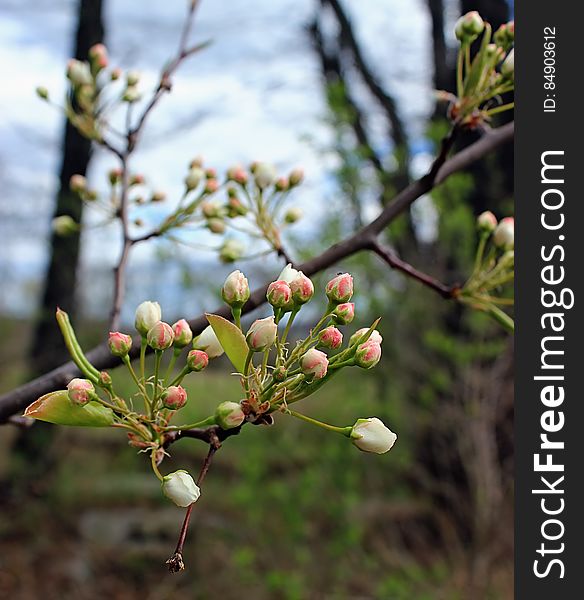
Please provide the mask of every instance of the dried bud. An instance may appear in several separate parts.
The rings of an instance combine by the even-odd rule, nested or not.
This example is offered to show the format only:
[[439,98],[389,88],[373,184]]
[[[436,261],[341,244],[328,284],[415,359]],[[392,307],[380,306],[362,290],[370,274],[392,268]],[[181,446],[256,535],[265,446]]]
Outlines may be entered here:
[[512,49],[507,56],[501,66],[501,72],[503,76],[509,79],[514,79],[514,49]]
[[369,339],[368,341],[358,346],[355,355],[355,364],[360,367],[366,369],[371,369],[380,361],[381,355],[381,345],[373,340]]
[[93,78],[88,64],[72,58],[68,63],[67,68],[67,77],[74,86],[93,85]]
[[248,280],[238,269],[228,275],[222,288],[221,293],[223,299],[231,308],[241,308],[248,300],[250,296],[250,290]]
[[131,336],[124,334],[120,332],[109,332],[108,344],[110,351],[114,356],[123,357],[127,356],[132,346],[132,340]]
[[314,287],[312,281],[301,271],[296,271],[297,275],[288,283],[292,292],[292,300],[297,306],[302,305],[310,301],[314,294]]
[[285,308],[289,307],[291,303],[292,293],[290,286],[284,280],[279,280],[269,284],[266,295],[268,301],[274,308]]
[[303,373],[307,376],[312,377],[315,379],[322,379],[326,375],[328,367],[328,359],[326,354],[316,349],[312,348],[305,353],[300,360],[300,367]]
[[87,187],[87,179],[83,176],[79,174],[76,174],[71,176],[69,183],[70,190],[75,193],[80,194],[85,191],[86,191]]
[[179,385],[180,386],[170,386],[163,392],[162,396],[162,400],[164,407],[173,410],[178,410],[185,406],[187,399],[187,392],[183,387]]
[[208,354],[201,350],[191,350],[187,356],[187,365],[190,370],[195,372],[199,372],[203,370],[208,366],[209,358]]
[[223,348],[220,343],[212,327],[209,324],[203,331],[193,342],[193,348],[196,350],[202,350],[207,354],[209,359],[215,358],[221,356],[224,352]]
[[303,210],[297,207],[292,207],[288,209],[284,216],[284,221],[288,224],[293,224],[300,220],[303,215]]
[[180,319],[172,325],[174,336],[174,340],[173,345],[177,348],[183,348],[190,344],[193,338],[193,334],[191,329],[188,323],[185,319]]
[[188,192],[194,190],[205,177],[204,171],[199,167],[194,167],[190,169],[190,170],[185,179],[185,184]]
[[169,324],[159,320],[148,332],[147,337],[147,342],[149,346],[155,350],[160,351],[167,349],[173,344],[174,338],[174,333],[172,328]]
[[477,11],[470,11],[459,18],[455,26],[455,35],[458,40],[464,43],[471,43],[484,29],[484,22]]
[[179,470],[164,476],[162,483],[162,491],[168,498],[178,506],[186,508],[191,504],[197,501],[200,496],[200,488],[196,485],[194,481],[187,471],[183,470]]
[[355,310],[354,303],[346,302],[348,303],[343,303],[336,306],[332,314],[337,324],[342,325],[346,325],[350,324],[353,320],[355,315]]
[[216,422],[222,429],[226,430],[235,428],[241,425],[245,419],[245,415],[240,404],[235,402],[227,401],[218,405],[215,412],[215,416]]
[[142,336],[146,336],[148,332],[156,323],[160,321],[162,317],[161,308],[157,302],[145,301],[140,304],[136,310],[135,315],[135,328]]
[[136,71],[133,70],[128,72],[126,78],[126,80],[128,87],[135,86],[139,83],[140,79],[140,73]]
[[318,346],[331,349],[337,349],[341,347],[343,340],[343,336],[340,330],[333,326],[329,326],[324,329],[320,332],[318,337],[319,341]]
[[274,370],[273,375],[274,380],[278,382],[282,382],[286,380],[288,373],[287,369],[283,366],[279,366],[281,367],[278,367]]
[[166,193],[161,191],[154,191],[150,199],[150,201],[154,203],[163,202],[166,198]]
[[94,386],[92,382],[86,379],[74,378],[67,384],[68,396],[69,400],[74,404],[80,406],[84,406],[96,396]]
[[37,96],[43,100],[48,100],[49,98],[49,92],[47,88],[42,86],[40,86],[36,88],[36,92]]
[[514,248],[514,217],[507,217],[502,219],[496,228],[493,235],[493,241],[495,245],[506,250],[510,250]]
[[232,240],[226,240],[220,249],[219,253],[219,257],[222,262],[227,263],[232,263],[239,259],[244,254],[245,248],[242,243],[237,240],[230,239]]
[[258,188],[263,189],[267,188],[275,182],[277,175],[276,168],[275,170],[274,166],[266,163],[257,163],[254,168],[253,171],[255,181]]
[[304,173],[302,169],[295,169],[290,173],[289,177],[289,181],[290,187],[294,187],[302,183],[302,182],[304,178]]
[[490,233],[494,231],[497,225],[497,220],[494,214],[490,211],[486,211],[477,216],[477,227],[479,231],[487,232]]
[[247,334],[246,339],[249,348],[255,352],[263,352],[272,346],[276,340],[277,332],[277,326],[274,321],[274,317],[270,316],[263,319],[256,320],[250,327]]
[[61,237],[65,237],[74,233],[78,232],[80,228],[78,224],[74,221],[72,217],[68,215],[60,215],[62,216],[55,217],[52,221],[52,229],[55,234]]
[[373,417],[374,418],[358,419],[352,429],[350,436],[353,443],[356,447],[365,452],[380,454],[388,452],[393,446],[397,439],[397,435],[384,425],[380,419]]
[[[352,335],[349,340],[349,346],[353,345],[360,341],[363,336],[369,331],[369,328],[361,328]],[[381,344],[383,339],[381,335],[377,330],[373,330],[369,338],[361,343],[372,342],[377,344]]]
[[327,283],[325,290],[328,298],[332,303],[339,304],[348,302],[351,298],[353,294],[353,279],[351,275],[347,273],[343,273],[338,275]]

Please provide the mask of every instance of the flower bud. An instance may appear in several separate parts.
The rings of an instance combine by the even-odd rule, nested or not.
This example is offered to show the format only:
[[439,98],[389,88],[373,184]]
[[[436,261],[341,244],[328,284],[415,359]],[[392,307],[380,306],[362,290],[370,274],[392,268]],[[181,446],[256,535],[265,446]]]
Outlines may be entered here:
[[71,216],[67,215],[61,215],[53,219],[51,224],[53,232],[57,235],[61,237],[65,237],[79,231],[79,225],[75,222]]
[[162,321],[157,321],[148,332],[147,337],[147,342],[149,346],[155,350],[160,351],[167,349],[173,344],[174,338],[174,333],[172,328],[169,324]]
[[294,187],[298,185],[302,182],[304,178],[304,174],[303,170],[298,168],[299,169],[295,169],[290,173],[289,177],[289,181],[290,187]]
[[397,439],[397,435],[384,425],[380,419],[373,417],[374,418],[358,419],[352,428],[350,436],[353,444],[362,451],[371,453],[382,454],[388,452],[393,446]]
[[150,201],[154,203],[163,202],[166,198],[166,193],[162,191],[154,191],[150,199]]
[[328,367],[328,359],[326,354],[314,348],[312,348],[305,353],[300,360],[300,367],[302,371],[306,376],[310,376],[316,379],[321,379],[326,375]]
[[126,81],[128,86],[135,86],[139,83],[140,79],[140,73],[136,71],[133,70],[128,72],[126,77]]
[[74,404],[80,406],[84,406],[95,397],[95,389],[93,383],[86,379],[74,378],[67,384],[68,396],[69,400]]
[[225,222],[220,218],[212,218],[207,220],[206,225],[207,228],[211,233],[220,235],[224,233],[226,229]]
[[269,284],[266,295],[268,301],[274,308],[286,308],[290,306],[292,295],[291,287],[284,280],[279,280]]
[[235,428],[241,425],[245,419],[245,415],[240,404],[235,402],[227,401],[218,405],[215,412],[215,416],[216,422],[222,429],[226,430]]
[[347,325],[351,323],[354,319],[355,313],[355,308],[354,303],[348,302],[337,305],[333,311],[333,316],[336,323],[340,325]]
[[300,220],[303,215],[303,210],[298,207],[293,207],[288,209],[284,216],[284,222],[288,224],[293,224]]
[[102,69],[107,67],[108,63],[108,55],[106,47],[103,44],[99,43],[92,46],[89,50],[88,55],[95,70],[98,71]]
[[242,185],[246,185],[248,179],[248,175],[246,171],[240,166],[236,166],[229,168],[227,172],[227,176],[228,180],[233,181]]
[[172,325],[174,336],[174,340],[173,345],[177,348],[183,348],[190,344],[193,338],[193,334],[191,329],[188,323],[185,319],[181,319]]
[[37,96],[43,100],[48,100],[49,98],[49,92],[47,88],[43,86],[40,86],[36,88],[36,92]]
[[187,191],[191,191],[196,188],[203,179],[204,179],[205,175],[204,171],[199,167],[192,167],[188,173],[185,179],[185,183]]
[[115,169],[111,169],[108,173],[108,178],[111,185],[114,185],[120,182],[121,182],[122,176],[122,170],[119,168],[113,168]]
[[514,217],[506,217],[500,221],[493,234],[493,241],[495,245],[506,250],[510,250],[514,248]]
[[338,275],[327,283],[325,290],[327,296],[330,301],[336,304],[346,303],[350,300],[353,294],[353,279],[351,275],[347,273],[343,273]]
[[511,50],[503,62],[501,66],[501,72],[503,76],[509,79],[514,79],[514,49]]
[[93,85],[93,79],[88,64],[72,58],[68,63],[67,68],[67,77],[74,86]]
[[103,387],[107,387],[111,386],[112,382],[112,379],[110,374],[106,371],[101,371],[99,374],[99,384]]
[[324,329],[320,332],[318,336],[319,342],[319,346],[322,347],[332,349],[337,349],[341,347],[343,339],[343,336],[340,330],[333,326],[329,326]]
[[279,177],[276,181],[274,186],[276,190],[276,191],[280,192],[287,191],[289,188],[289,182],[287,178],[283,177]]
[[234,218],[238,216],[245,216],[249,212],[247,207],[241,202],[241,200],[234,196],[228,198],[228,202],[226,206],[227,214],[230,218]]
[[246,339],[249,348],[255,352],[263,352],[272,346],[276,340],[277,332],[277,326],[274,321],[274,317],[270,316],[263,319],[256,320],[250,327],[247,334]]
[[497,225],[497,220],[494,214],[490,211],[486,211],[477,216],[477,227],[479,231],[487,232],[490,233],[494,231]]
[[219,188],[219,184],[217,180],[215,179],[208,179],[205,184],[204,192],[207,194],[212,194],[216,192]]
[[355,355],[355,364],[360,367],[366,369],[371,369],[380,361],[382,352],[380,343],[370,340],[358,346]]
[[236,240],[231,239],[225,241],[221,247],[219,252],[219,256],[220,260],[224,263],[232,263],[239,259],[244,254],[245,250],[244,245],[240,242]]
[[255,181],[258,188],[263,189],[267,188],[275,182],[277,175],[276,170],[273,165],[266,163],[257,163],[253,171]]
[[455,34],[458,40],[462,42],[472,42],[484,29],[484,22],[477,11],[470,11],[459,18],[455,25]]
[[514,43],[514,20],[509,22],[501,25],[495,33],[493,37],[495,43],[505,51],[508,51]]
[[140,304],[136,310],[135,315],[135,328],[142,336],[146,336],[148,332],[157,322],[161,321],[162,315],[160,306],[158,302],[146,301]]
[[[369,330],[369,328],[361,328],[352,335],[349,340],[349,347],[357,343]],[[372,342],[377,344],[381,344],[383,339],[381,335],[378,330],[372,330],[371,334],[367,340],[362,343]]]
[[178,506],[186,508],[191,504],[197,501],[200,496],[200,489],[196,484],[188,472],[184,470],[178,470],[165,476],[162,482],[162,491],[168,498]]
[[131,336],[118,332],[109,332],[108,344],[110,351],[114,356],[123,357],[127,356],[132,346],[132,340]]
[[187,365],[190,370],[196,372],[200,372],[208,366],[209,358],[208,354],[204,351],[195,349],[190,351],[187,356]]
[[187,392],[183,387],[179,385],[180,386],[170,386],[163,392],[162,396],[162,400],[164,407],[173,410],[178,410],[185,406],[187,399]]
[[302,305],[310,301],[314,294],[314,287],[312,281],[301,271],[296,271],[297,275],[288,283],[292,292],[292,300],[297,305]]
[[122,70],[119,68],[113,68],[110,74],[110,77],[111,81],[117,81],[122,75]]
[[273,377],[276,382],[282,382],[286,380],[288,372],[286,368],[284,366],[280,366],[275,369],[273,373]]
[[248,300],[250,296],[250,290],[248,280],[238,269],[228,275],[222,288],[221,293],[223,300],[230,306],[234,308],[241,308]]
[[300,272],[292,267],[292,266],[289,262],[279,275],[278,280],[282,280],[289,284],[295,279],[297,278]]
[[215,218],[223,216],[222,207],[217,202],[205,201],[200,205],[201,211],[204,217],[208,219]]
[[131,186],[138,185],[142,185],[145,183],[145,179],[143,174],[139,173],[135,173],[130,177],[129,181],[129,185]]
[[202,168],[203,164],[204,164],[204,160],[202,156],[198,156],[192,160],[189,165],[190,170],[191,169],[198,168]]
[[137,86],[128,85],[124,92],[121,99],[125,102],[132,103],[139,101],[141,98],[141,93]]
[[223,348],[220,343],[212,327],[209,324],[203,331],[193,342],[193,348],[196,350],[202,350],[207,354],[209,359],[215,358],[221,356],[224,352]]

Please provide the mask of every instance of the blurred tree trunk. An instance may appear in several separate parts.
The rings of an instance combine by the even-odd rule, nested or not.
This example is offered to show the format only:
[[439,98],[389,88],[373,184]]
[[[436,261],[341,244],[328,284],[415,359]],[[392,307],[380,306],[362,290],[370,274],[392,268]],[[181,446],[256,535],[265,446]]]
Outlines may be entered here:
[[[80,234],[76,233],[65,237],[58,236],[53,231],[50,243],[50,257],[45,277],[43,297],[39,315],[34,334],[30,356],[31,376],[37,376],[61,364],[67,357],[65,346],[55,322],[55,310],[58,305],[73,316],[76,311],[75,295],[76,277],[80,246]],[[72,175],[77,174],[85,175],[91,156],[91,143],[77,132],[67,120],[64,129],[62,159],[59,178],[59,189],[57,195],[54,216],[67,215],[72,217],[75,222],[81,223],[83,205],[77,196],[69,190],[69,181]],[[90,47],[103,41],[104,31],[102,16],[102,0],[80,0],[79,5],[75,47],[75,58],[85,61]]]
[[[30,352],[31,378],[54,368],[66,360],[68,355],[55,319],[55,308],[59,306],[74,316],[76,310],[75,299],[76,277],[80,246],[79,232],[62,238],[53,232],[50,243],[50,256],[45,277],[43,298]],[[13,483],[20,481],[28,489],[28,493],[42,494],[47,480],[45,476],[52,461],[52,454],[49,446],[54,427],[46,423],[37,422],[33,428],[22,433],[15,442],[16,465],[21,461],[27,466],[14,474]],[[91,143],[80,135],[67,121],[64,128],[62,157],[54,216],[69,215],[77,222],[81,222],[83,205],[79,198],[69,190],[69,180],[73,174],[85,175],[91,158]],[[103,41],[104,33],[102,14],[103,0],[79,0],[78,19],[75,42],[75,58],[85,61],[90,47]]]

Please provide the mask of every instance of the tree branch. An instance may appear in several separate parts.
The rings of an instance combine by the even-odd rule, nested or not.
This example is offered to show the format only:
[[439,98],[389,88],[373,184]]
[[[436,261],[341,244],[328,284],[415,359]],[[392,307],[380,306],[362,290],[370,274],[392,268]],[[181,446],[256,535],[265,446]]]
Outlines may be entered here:
[[[376,241],[377,235],[410,206],[418,198],[427,193],[435,186],[440,184],[451,175],[465,168],[480,158],[513,139],[514,125],[511,123],[485,134],[481,139],[446,161],[443,148],[444,158],[437,159],[428,174],[410,185],[397,195],[391,203],[387,205],[378,218],[348,238],[334,245],[321,254],[298,266],[298,268],[310,276],[323,270],[345,258],[368,248]],[[7,417],[21,411],[29,404],[42,395],[66,385],[71,378],[79,376],[79,371],[71,361],[44,375],[0,396],[0,423],[6,421]],[[88,358],[99,370],[116,367],[121,364],[118,358],[111,355],[105,342],[86,354]],[[250,312],[265,302],[266,285],[254,291],[244,309],[245,313]],[[208,325],[205,316],[201,315],[189,321],[195,335],[201,332]],[[139,354],[140,340],[136,336],[130,357],[134,358]],[[231,315],[227,306],[222,306],[216,313],[227,318]]]

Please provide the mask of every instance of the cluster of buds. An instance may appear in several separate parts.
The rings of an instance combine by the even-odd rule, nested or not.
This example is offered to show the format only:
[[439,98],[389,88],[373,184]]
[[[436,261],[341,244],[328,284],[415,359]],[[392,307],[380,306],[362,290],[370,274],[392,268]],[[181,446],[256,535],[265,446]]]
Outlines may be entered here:
[[514,323],[510,316],[501,309],[504,305],[512,306],[513,298],[502,296],[505,286],[514,280],[514,217],[505,217],[498,222],[494,214],[488,210],[477,216],[477,227],[479,238],[472,274],[457,295],[458,300],[490,315],[505,328],[510,331],[514,331]]
[[[493,34],[491,26],[482,19],[478,12],[472,11],[460,17],[455,26],[455,35],[460,43],[457,66],[457,89],[456,96],[445,92],[439,95],[450,101],[449,116],[454,124],[471,129],[481,127],[495,115],[513,107],[513,103],[501,104],[499,97],[514,90],[514,22],[505,23]],[[481,36],[480,44],[475,56],[471,60],[471,44]]]

